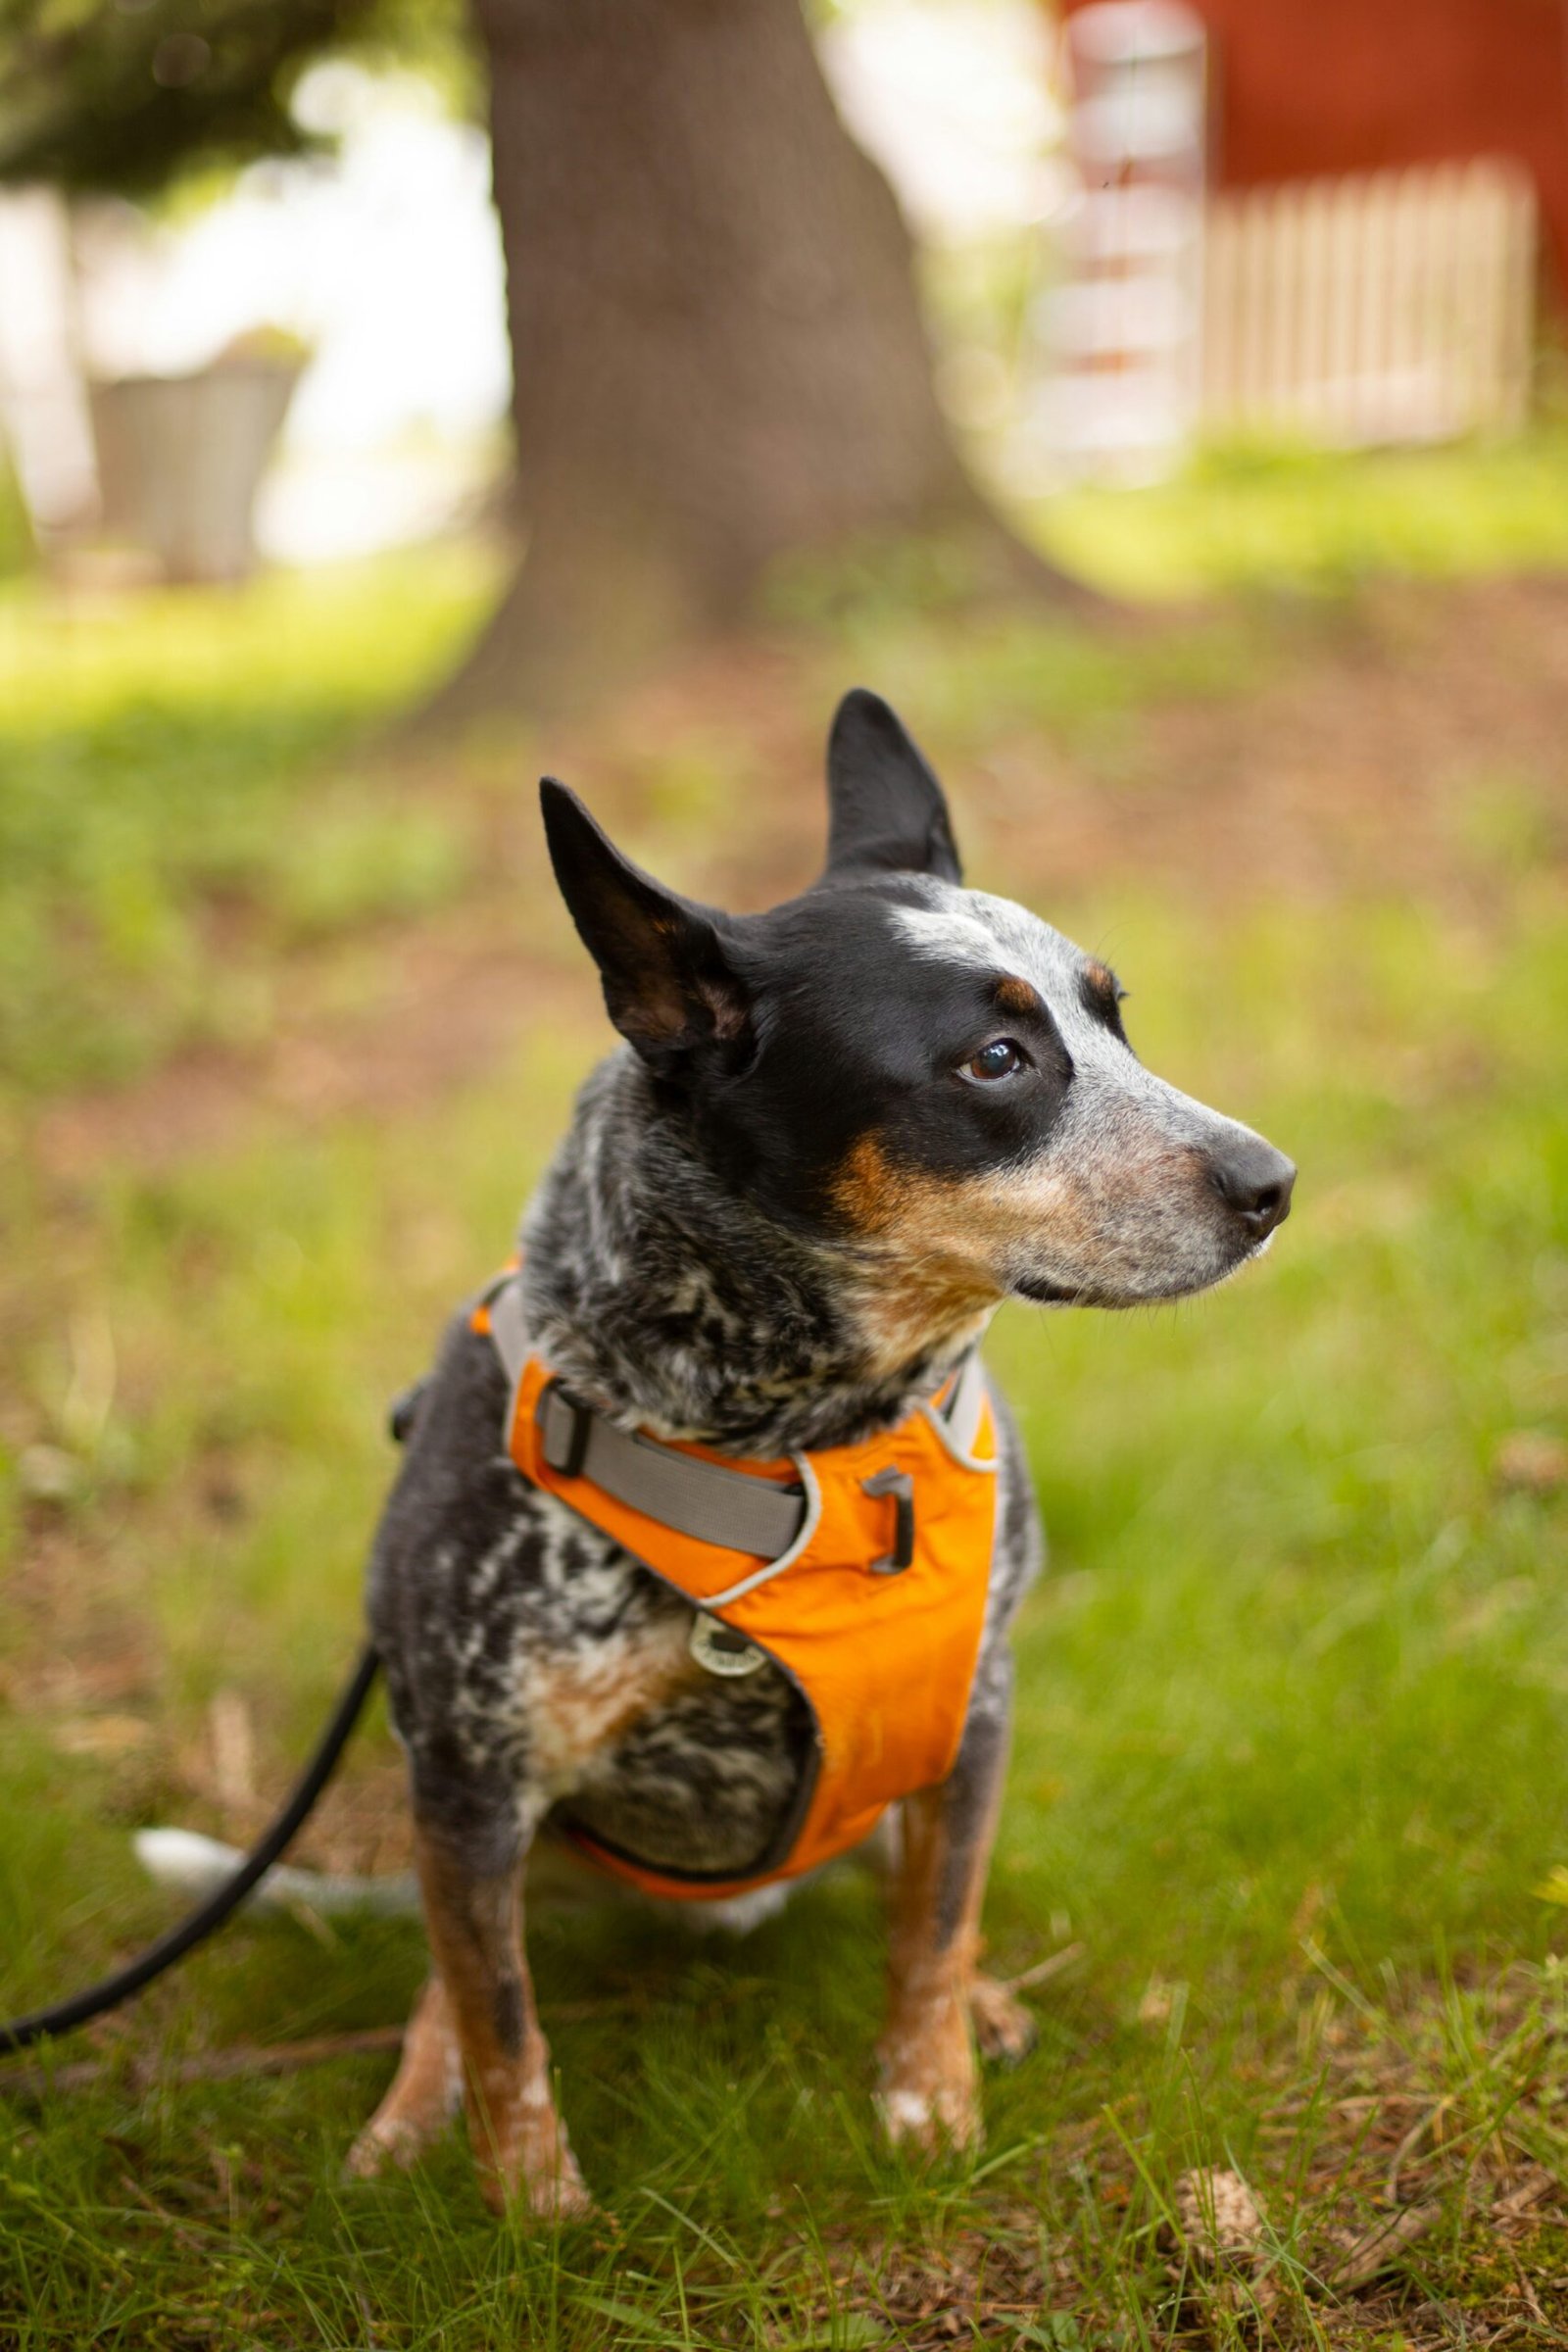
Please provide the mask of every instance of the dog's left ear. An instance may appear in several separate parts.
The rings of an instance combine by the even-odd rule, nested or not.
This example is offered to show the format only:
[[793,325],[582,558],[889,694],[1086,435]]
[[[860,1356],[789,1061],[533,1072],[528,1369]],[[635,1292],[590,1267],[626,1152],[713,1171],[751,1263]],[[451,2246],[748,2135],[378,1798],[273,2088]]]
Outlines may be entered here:
[[828,744],[827,774],[830,805],[830,839],[824,879],[855,871],[915,871],[959,884],[963,878],[946,800],[935,774],[889,704],[864,688],[855,688],[844,697],[835,715]]
[[541,802],[547,841],[557,879],[580,936],[600,968],[607,1007],[613,1024],[651,1066],[667,1076],[693,1049],[712,1043],[735,1051],[749,1035],[749,1004],[745,989],[727,962],[712,912],[665,889],[620,855],[571,790],[548,776],[541,781]]

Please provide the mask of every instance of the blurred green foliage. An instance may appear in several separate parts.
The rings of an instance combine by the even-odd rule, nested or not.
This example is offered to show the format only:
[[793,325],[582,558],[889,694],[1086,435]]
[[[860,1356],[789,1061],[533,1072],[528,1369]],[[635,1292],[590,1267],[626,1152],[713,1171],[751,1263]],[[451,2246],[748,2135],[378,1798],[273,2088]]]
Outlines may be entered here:
[[463,0],[0,0],[0,183],[42,181],[75,194],[158,195],[175,181],[220,173],[263,157],[312,152],[325,143],[301,124],[290,104],[301,74],[323,54],[345,54],[421,72],[456,104],[472,109],[480,81]]
[[33,550],[31,526],[4,439],[0,435],[0,581],[23,570],[31,561]]
[[[1380,576],[1451,578],[1568,565],[1568,421],[1548,414],[1524,435],[1432,448],[1350,453],[1276,443],[1227,443],[1203,447],[1170,479],[1135,489],[1083,486],[1058,491],[1026,506],[1030,534],[1063,568],[1113,598],[1159,602],[1221,595],[1236,601],[1341,598]],[[880,628],[919,613],[941,622],[962,612],[980,589],[973,549],[961,539],[922,536],[857,542],[827,553],[806,550],[778,561],[765,587],[765,610],[776,618],[816,626]]]
[[54,603],[22,586],[0,597],[0,1071],[29,1090],[127,1074],[183,1041],[244,1034],[267,1016],[266,964],[289,939],[428,905],[461,888],[471,853],[461,812],[423,806],[390,820],[385,787],[341,760],[327,778],[321,765],[383,709],[389,680],[412,692],[442,674],[494,586],[494,564],[468,548],[427,550],[364,572],[264,579],[223,599],[163,594],[117,605]]

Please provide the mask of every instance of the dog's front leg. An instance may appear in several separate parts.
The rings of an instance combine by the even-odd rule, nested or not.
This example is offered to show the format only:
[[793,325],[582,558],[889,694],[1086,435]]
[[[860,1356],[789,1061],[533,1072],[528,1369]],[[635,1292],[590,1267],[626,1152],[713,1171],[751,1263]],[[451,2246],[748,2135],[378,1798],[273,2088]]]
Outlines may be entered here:
[[463,2098],[463,2064],[450,2005],[438,1974],[431,1973],[406,2028],[397,2075],[375,2113],[354,2143],[345,2168],[352,2178],[372,2179],[390,2163],[408,2168],[447,2128]]
[[1004,1692],[973,1713],[949,1780],[906,1799],[902,1807],[901,1849],[893,1878],[888,2023],[879,2048],[881,2075],[878,2104],[889,2137],[930,2147],[945,2139],[959,2147],[975,2143],[981,2132],[977,2068],[971,2019],[977,1986],[978,1921],[997,1818],[1007,1746],[1008,1714]]
[[590,2203],[553,2099],[549,2050],[538,2020],[522,1946],[519,1852],[499,1869],[480,1869],[452,1839],[422,1826],[416,1836],[416,1856],[432,1955],[461,2056],[471,2137],[483,2191],[496,2210],[516,2198],[537,2216],[556,2218],[587,2212]]

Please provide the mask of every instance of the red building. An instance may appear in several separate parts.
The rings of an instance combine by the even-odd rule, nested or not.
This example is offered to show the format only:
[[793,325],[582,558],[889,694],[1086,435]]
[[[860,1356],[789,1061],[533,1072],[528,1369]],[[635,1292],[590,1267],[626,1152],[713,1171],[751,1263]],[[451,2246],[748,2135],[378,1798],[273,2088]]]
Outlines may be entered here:
[[[1568,0],[1188,0],[1209,30],[1211,71],[1211,165],[1216,185],[1237,187],[1386,167],[1494,155],[1518,158],[1534,177],[1559,288],[1568,288]],[[1069,14],[1090,0],[1061,0]]]

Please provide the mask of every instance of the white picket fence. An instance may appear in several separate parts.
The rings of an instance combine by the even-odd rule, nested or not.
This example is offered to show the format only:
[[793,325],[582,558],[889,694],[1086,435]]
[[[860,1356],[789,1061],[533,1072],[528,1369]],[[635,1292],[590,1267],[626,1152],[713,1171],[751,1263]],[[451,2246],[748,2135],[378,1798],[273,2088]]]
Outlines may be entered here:
[[1290,183],[1209,198],[1204,220],[1200,418],[1207,431],[1292,431],[1339,445],[1434,441],[1478,428],[1518,426],[1529,403],[1536,264],[1536,198],[1528,173],[1508,161],[1489,159]]

